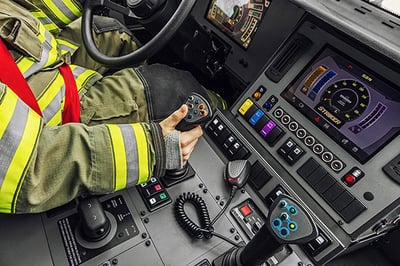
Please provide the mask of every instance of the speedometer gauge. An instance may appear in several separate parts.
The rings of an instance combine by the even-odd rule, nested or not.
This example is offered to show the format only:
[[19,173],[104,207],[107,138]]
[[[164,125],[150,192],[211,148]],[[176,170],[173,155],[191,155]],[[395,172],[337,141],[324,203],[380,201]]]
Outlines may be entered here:
[[327,88],[322,95],[320,100],[322,105],[333,114],[343,121],[350,121],[355,119],[361,115],[366,109],[369,103],[369,93],[365,86],[359,82],[355,80],[342,80],[336,82]]

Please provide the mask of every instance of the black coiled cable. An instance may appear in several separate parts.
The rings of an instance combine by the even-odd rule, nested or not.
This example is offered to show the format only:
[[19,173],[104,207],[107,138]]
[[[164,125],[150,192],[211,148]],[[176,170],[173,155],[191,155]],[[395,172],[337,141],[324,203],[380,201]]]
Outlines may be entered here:
[[[194,237],[198,239],[207,238],[205,239],[210,239],[214,230],[211,224],[211,220],[209,214],[206,204],[202,198],[197,194],[189,192],[181,194],[176,200],[175,203],[175,216],[178,223],[184,230]],[[200,220],[200,226],[193,222],[186,214],[184,210],[184,205],[187,201],[194,205]]]
[[[177,221],[180,226],[188,233],[192,236],[198,239],[202,239],[204,238],[209,239],[213,236],[215,236],[226,241],[235,246],[240,247],[239,244],[224,236],[214,232],[213,224],[217,221],[224,212],[228,206],[234,196],[236,191],[236,187],[234,187],[231,192],[230,197],[227,203],[223,209],[219,212],[215,218],[211,221],[207,207],[205,201],[197,194],[189,192],[181,194],[176,200],[174,205],[175,215]],[[184,210],[184,205],[187,201],[194,205],[200,220],[200,226],[193,222],[186,214]]]

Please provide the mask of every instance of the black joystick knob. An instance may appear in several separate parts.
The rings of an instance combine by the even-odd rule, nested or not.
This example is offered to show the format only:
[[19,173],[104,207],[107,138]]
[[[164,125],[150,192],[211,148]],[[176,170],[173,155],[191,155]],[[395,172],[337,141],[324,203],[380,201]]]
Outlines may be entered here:
[[210,120],[213,114],[212,108],[207,100],[201,95],[193,92],[186,100],[185,104],[188,106],[188,111],[185,117],[175,128],[181,131],[186,131],[191,129],[198,125],[202,125]]
[[262,264],[283,244],[305,244],[318,236],[318,231],[316,226],[309,213],[296,201],[292,198],[286,195],[280,195],[271,205],[268,217],[264,225],[251,240],[246,246],[231,250],[219,257],[213,262],[213,266],[257,266]]
[[93,242],[102,240],[107,236],[110,231],[111,227],[110,221],[106,215],[102,206],[98,199],[94,197],[81,200],[78,206],[78,214],[80,218],[80,232],[83,239]]

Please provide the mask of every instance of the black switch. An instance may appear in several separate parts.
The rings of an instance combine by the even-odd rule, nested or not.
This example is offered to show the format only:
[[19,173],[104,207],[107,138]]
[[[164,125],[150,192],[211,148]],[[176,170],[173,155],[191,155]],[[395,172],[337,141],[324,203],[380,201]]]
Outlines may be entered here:
[[296,162],[304,155],[305,151],[299,146],[295,146],[288,154],[287,156],[287,160],[290,165],[292,165]]
[[366,209],[366,207],[361,204],[358,200],[355,200],[352,202],[340,212],[340,213],[346,222],[348,223],[358,216],[358,215]]
[[278,151],[280,155],[281,155],[285,158],[286,158],[290,151],[296,146],[297,146],[297,143],[290,138],[283,144],[282,144]]
[[312,172],[309,176],[304,179],[313,187],[320,181],[322,180],[327,173],[327,171],[321,166],[319,166],[316,170]]
[[272,146],[280,139],[284,132],[279,126],[275,126],[268,135],[264,138],[269,145]]
[[227,149],[234,143],[238,141],[237,140],[235,136],[231,135],[229,135],[226,139],[224,143],[223,142],[223,146],[226,150]]
[[160,184],[153,184],[155,185],[148,186],[148,187],[144,189],[144,194],[146,198],[148,198],[162,191],[163,191],[163,189]]
[[320,181],[321,182],[319,182],[313,186],[316,191],[321,195],[333,185],[337,182],[336,181],[328,172]]
[[297,172],[301,177],[305,179],[320,166],[316,161],[315,159],[311,158],[308,161],[302,165],[297,171]]
[[270,119],[266,116],[262,116],[259,120],[255,125],[254,127],[257,132],[260,132],[264,127]]
[[354,198],[348,191],[344,191],[337,199],[332,202],[332,205],[335,210],[339,212],[341,211],[351,203],[354,199]]
[[169,196],[164,192],[157,194],[150,198],[148,200],[149,205],[152,207],[156,206],[164,202],[169,200]]
[[324,192],[322,196],[330,203],[331,203],[337,198],[345,191],[344,187],[337,182],[332,186],[325,192]]
[[244,117],[246,120],[247,121],[251,120],[250,119],[259,108],[253,104],[247,111],[244,115]]

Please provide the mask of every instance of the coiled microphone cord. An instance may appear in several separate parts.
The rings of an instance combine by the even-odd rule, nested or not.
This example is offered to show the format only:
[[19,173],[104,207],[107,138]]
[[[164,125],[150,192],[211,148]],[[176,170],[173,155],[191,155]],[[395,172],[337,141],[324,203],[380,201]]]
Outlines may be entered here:
[[[204,238],[209,239],[213,236],[219,237],[224,240],[237,247],[241,246],[228,238],[215,232],[214,231],[213,225],[222,215],[233,198],[236,192],[237,188],[233,187],[228,200],[224,208],[219,212],[215,218],[211,221],[207,206],[204,200],[197,194],[189,192],[181,194],[177,199],[174,206],[175,216],[178,223],[184,230],[192,236],[198,239],[202,239]],[[187,215],[184,209],[184,204],[190,202],[195,208],[200,221],[200,226],[191,220]]]

